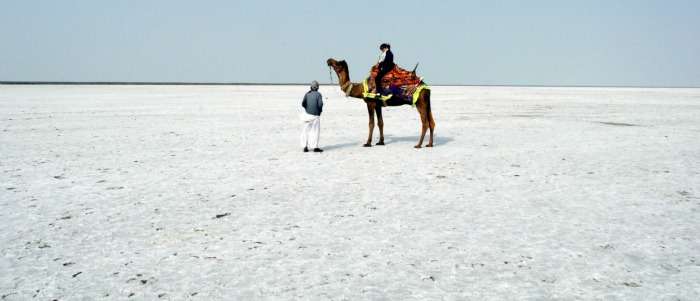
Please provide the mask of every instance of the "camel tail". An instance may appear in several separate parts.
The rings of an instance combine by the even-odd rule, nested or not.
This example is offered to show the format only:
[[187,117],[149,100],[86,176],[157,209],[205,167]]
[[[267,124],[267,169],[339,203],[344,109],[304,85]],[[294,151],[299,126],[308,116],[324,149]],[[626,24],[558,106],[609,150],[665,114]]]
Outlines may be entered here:
[[431,116],[431,101],[430,103],[431,97],[431,91],[428,89],[422,90],[426,92],[427,107],[427,112],[429,115],[427,116]]
[[434,120],[432,114],[431,101],[431,91],[428,89],[425,90],[427,101],[427,113],[430,123],[434,125]]

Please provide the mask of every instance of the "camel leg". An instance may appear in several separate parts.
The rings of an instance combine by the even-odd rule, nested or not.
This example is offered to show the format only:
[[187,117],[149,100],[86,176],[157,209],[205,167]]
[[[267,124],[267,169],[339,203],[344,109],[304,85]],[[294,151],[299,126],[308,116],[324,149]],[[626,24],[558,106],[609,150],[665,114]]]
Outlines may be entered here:
[[376,113],[378,121],[377,125],[378,125],[380,136],[379,142],[375,145],[384,145],[384,141],[383,126],[384,125],[383,121],[382,108],[380,104],[377,104],[376,109]]
[[428,146],[427,144],[426,147],[433,147],[433,136],[435,125],[434,118],[433,120],[432,112],[430,112],[428,113],[429,125],[429,134],[430,134]]
[[367,102],[367,106],[369,117],[369,123],[368,125],[369,129],[369,133],[367,141],[363,146],[366,147],[371,147],[371,142],[373,134],[373,132],[375,124],[374,118],[375,110],[375,104],[372,100],[371,102]]
[[428,114],[425,99],[421,98],[418,102],[417,105],[417,109],[420,115],[421,121],[421,133],[418,144],[413,147],[417,148],[421,148],[423,143],[426,132],[428,128]]

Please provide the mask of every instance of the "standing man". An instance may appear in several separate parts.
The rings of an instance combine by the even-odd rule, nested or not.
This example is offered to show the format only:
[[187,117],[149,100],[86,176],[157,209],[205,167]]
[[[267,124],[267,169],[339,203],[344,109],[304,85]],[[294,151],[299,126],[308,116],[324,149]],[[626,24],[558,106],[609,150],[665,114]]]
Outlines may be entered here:
[[391,47],[388,43],[384,43],[380,45],[381,55],[378,64],[379,70],[377,75],[375,79],[375,92],[381,94],[381,86],[382,78],[389,72],[394,68],[394,58],[390,48]]
[[308,152],[310,147],[312,147],[314,152],[323,152],[323,150],[319,148],[320,124],[320,116],[322,112],[323,105],[322,96],[318,91],[319,87],[319,83],[315,80],[311,83],[310,90],[305,95],[302,102],[302,106],[305,110],[305,113],[302,113],[302,120],[304,124],[301,136],[301,143],[304,152]]

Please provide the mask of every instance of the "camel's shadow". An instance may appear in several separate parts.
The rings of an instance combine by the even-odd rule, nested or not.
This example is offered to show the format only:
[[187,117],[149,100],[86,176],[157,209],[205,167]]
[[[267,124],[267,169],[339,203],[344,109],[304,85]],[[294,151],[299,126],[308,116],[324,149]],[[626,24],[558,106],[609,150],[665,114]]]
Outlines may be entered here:
[[[385,135],[385,144],[390,144],[394,142],[408,142],[417,143],[420,137],[418,136],[401,136]],[[433,141],[434,145],[442,145],[447,144],[454,140],[453,138],[445,136],[439,136],[435,135]],[[424,139],[424,145],[428,142],[428,136],[427,133]]]
[[[388,145],[398,142],[408,142],[417,143],[420,136],[399,136],[385,135],[385,144]],[[345,148],[350,147],[357,147],[362,146],[363,142],[359,141],[357,142],[353,142],[330,145],[323,147],[324,150],[329,150]],[[442,145],[447,144],[454,140],[453,138],[444,136],[434,136],[434,146],[438,146]],[[378,137],[374,137],[373,142],[373,146],[378,141]],[[428,142],[428,136],[424,140],[424,145]]]
[[358,142],[353,142],[351,143],[345,143],[330,145],[326,146],[322,146],[322,148],[326,151],[337,149],[346,148],[346,147],[361,146],[362,144]]

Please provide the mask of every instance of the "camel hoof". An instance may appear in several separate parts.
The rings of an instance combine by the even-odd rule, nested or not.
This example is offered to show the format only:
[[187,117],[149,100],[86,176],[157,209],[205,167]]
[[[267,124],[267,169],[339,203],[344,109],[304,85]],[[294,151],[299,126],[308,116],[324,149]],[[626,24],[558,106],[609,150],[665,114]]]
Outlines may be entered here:
[[427,145],[425,146],[427,147],[433,147],[433,144],[429,144]]
[[364,144],[363,147],[370,147],[373,145],[369,144]]
[[418,149],[422,148],[421,145],[418,145],[414,146],[414,148]]
[[381,146],[385,145],[385,143],[380,141],[381,142],[376,143],[376,145],[383,145]]

